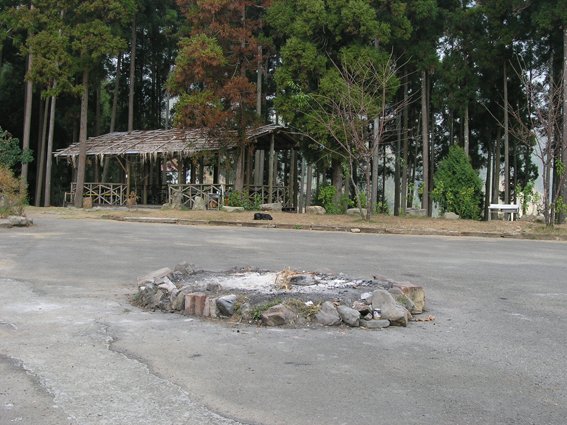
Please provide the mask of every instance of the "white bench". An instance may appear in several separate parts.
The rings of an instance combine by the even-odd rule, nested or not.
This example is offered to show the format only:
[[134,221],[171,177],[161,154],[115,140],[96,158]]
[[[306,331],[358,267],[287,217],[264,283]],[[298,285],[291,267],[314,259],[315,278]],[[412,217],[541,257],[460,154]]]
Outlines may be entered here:
[[[495,211],[500,211],[511,214],[511,221],[514,221],[514,214],[518,215],[519,213],[520,206],[517,204],[490,204],[488,208],[490,212]],[[490,214],[489,217],[490,219]]]

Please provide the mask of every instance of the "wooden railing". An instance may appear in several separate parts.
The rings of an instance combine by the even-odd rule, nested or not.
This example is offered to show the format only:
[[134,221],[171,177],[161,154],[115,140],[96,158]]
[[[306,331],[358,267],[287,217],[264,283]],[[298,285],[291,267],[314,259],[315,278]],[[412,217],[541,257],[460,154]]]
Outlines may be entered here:
[[281,203],[283,207],[291,206],[287,204],[289,200],[288,192],[288,188],[284,186],[276,186],[272,187],[272,195],[270,201],[270,195],[269,186],[265,185],[260,186],[249,186],[249,196],[251,201],[254,202],[258,197],[263,201],[260,203]]
[[[127,185],[119,183],[84,183],[83,197],[91,197],[94,205],[103,205],[118,206],[126,204],[127,196]],[[76,190],[76,183],[71,183],[71,191],[65,194],[65,203],[73,203]]]
[[172,184],[168,186],[168,197],[170,205],[184,206],[191,209],[195,206],[197,196],[203,200],[207,209],[218,209],[223,205],[225,194],[225,185],[219,184]]
[[[170,205],[182,205],[191,209],[194,207],[196,197],[200,197],[204,202],[207,209],[218,209],[223,205],[228,204],[228,197],[233,190],[233,185],[217,184],[173,184],[168,186],[168,197]],[[272,202],[273,203],[279,202],[285,207],[290,207],[289,203],[288,188],[284,186],[274,186],[272,189],[272,195],[270,200],[270,195],[269,186],[265,185],[261,186],[253,186],[245,187],[244,191],[248,190],[248,195],[249,199],[252,204],[258,203],[260,204]]]

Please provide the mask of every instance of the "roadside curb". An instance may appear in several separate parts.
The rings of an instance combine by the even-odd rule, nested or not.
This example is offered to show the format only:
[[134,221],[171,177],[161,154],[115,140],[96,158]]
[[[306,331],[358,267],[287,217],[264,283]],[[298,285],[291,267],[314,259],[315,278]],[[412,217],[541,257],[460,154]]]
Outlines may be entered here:
[[313,224],[307,225],[283,224],[259,222],[241,222],[218,220],[197,220],[178,218],[140,217],[122,217],[111,215],[104,215],[103,219],[127,222],[140,223],[187,225],[218,226],[260,228],[268,228],[292,230],[328,231],[354,233],[419,236],[445,236],[495,238],[508,239],[517,239],[551,241],[567,241],[567,235],[522,234],[460,231],[448,231],[431,229],[429,230],[407,230],[369,227],[351,226],[339,226],[317,225]]

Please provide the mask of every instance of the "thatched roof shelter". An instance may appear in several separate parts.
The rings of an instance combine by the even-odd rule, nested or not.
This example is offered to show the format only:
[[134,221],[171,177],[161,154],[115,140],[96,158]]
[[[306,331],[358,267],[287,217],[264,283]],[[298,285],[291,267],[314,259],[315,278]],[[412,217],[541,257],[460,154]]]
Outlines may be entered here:
[[[98,156],[102,157],[107,155],[116,156],[137,155],[142,157],[172,154],[190,156],[203,152],[212,152],[237,147],[236,137],[215,137],[203,129],[175,129],[168,129],[125,132],[116,132],[94,137],[90,137],[87,141],[87,156]],[[274,124],[270,124],[247,131],[248,143],[267,146],[271,135],[277,135],[280,148],[293,146],[295,142],[284,126]],[[66,148],[58,150],[53,154],[57,158],[66,158],[74,160],[79,156],[79,144],[75,143]]]

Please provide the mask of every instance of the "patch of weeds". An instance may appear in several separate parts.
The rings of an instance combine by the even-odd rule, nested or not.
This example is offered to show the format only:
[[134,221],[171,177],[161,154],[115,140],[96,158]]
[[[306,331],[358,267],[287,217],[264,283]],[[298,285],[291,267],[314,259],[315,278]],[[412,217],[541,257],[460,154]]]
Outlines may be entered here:
[[296,230],[300,230],[304,227],[301,225],[296,224],[295,226],[294,224],[294,229]]
[[303,301],[299,299],[295,298],[290,298],[286,300],[285,299],[284,304],[304,317],[310,320],[314,318],[315,315],[319,312],[321,308],[321,304],[316,304],[308,305]]
[[280,298],[275,298],[273,299],[268,301],[264,303],[260,304],[257,305],[252,308],[252,319],[256,320],[260,320],[261,318],[262,313],[269,309],[270,308],[279,304],[282,302]]

